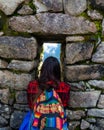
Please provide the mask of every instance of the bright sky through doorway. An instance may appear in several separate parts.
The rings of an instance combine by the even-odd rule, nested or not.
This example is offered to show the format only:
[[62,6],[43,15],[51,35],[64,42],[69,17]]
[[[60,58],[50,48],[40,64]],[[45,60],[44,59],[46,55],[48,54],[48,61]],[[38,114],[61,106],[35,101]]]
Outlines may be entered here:
[[56,57],[59,61],[60,63],[60,54],[61,44],[57,43],[44,43],[43,46],[43,62],[47,57],[52,56]]

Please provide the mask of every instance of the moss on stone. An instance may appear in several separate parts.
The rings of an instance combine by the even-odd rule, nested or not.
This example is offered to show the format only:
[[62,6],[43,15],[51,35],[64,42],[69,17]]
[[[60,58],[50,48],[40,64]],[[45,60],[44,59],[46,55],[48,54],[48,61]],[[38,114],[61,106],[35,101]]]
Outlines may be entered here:
[[87,14],[87,12],[84,12],[79,15],[87,19],[91,19],[90,18]]
[[96,26],[98,31],[101,31],[102,29],[102,21],[94,21],[94,22]]
[[80,130],[80,127],[78,126],[74,129],[76,130]]
[[92,10],[93,8],[89,1],[88,0],[88,5],[87,6],[88,10]]
[[11,88],[10,89],[10,94],[9,98],[11,99],[15,99],[16,92],[14,92],[16,91]]
[[95,24],[98,31],[97,30],[97,34],[96,32],[94,36],[97,40],[98,38],[102,39],[102,22],[100,21],[94,21]]
[[104,33],[102,36],[102,41],[104,41]]
[[33,0],[31,0],[29,4],[30,8],[32,8],[34,12],[36,12],[36,8],[34,4],[33,5]]
[[7,21],[7,17],[1,10],[0,13],[0,17],[1,15],[0,22],[1,26],[0,24],[1,28],[1,31],[2,29],[4,33],[4,30],[7,30],[7,23],[6,25]]
[[13,91],[10,95],[10,99],[14,99],[15,97],[15,91],[13,94]]

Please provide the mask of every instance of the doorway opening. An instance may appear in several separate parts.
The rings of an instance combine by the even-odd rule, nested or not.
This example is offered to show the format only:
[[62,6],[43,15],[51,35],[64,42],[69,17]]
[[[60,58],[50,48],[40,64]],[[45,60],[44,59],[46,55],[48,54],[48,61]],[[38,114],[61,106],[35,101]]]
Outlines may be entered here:
[[39,77],[41,67],[45,59],[49,57],[50,56],[56,57],[60,63],[61,65],[61,43],[52,43],[44,42],[42,46],[42,53],[40,55],[40,61],[38,69],[38,75]]
[[47,57],[52,56],[56,57],[59,61],[60,63],[60,58],[61,48],[61,44],[59,43],[44,43],[43,46],[43,60],[42,58],[43,62]]

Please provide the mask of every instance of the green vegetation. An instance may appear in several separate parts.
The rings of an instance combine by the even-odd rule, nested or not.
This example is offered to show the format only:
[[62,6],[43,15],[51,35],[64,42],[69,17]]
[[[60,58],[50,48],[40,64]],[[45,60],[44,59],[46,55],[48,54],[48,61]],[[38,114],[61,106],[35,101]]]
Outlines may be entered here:
[[87,14],[87,12],[84,12],[79,15],[87,19],[91,19],[90,18]]
[[32,8],[34,12],[36,12],[36,8],[35,5],[34,5],[32,0],[31,0],[29,4],[30,8]]

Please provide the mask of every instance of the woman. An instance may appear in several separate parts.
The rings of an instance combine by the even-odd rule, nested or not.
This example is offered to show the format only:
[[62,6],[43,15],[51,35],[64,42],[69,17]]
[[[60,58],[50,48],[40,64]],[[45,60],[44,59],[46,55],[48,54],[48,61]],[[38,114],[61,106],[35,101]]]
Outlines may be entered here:
[[[36,103],[36,100],[43,91],[46,90],[46,92],[49,92],[53,90],[54,89],[57,94],[58,92],[58,94],[61,99],[62,103],[64,107],[67,107],[68,105],[69,98],[70,86],[64,82],[61,82],[61,76],[60,65],[57,59],[57,58],[50,56],[52,57],[48,57],[44,62],[41,68],[41,70],[40,75],[38,79],[30,82],[28,86],[27,92],[28,96],[28,102],[30,109],[30,111],[27,115],[27,119],[25,122],[30,118],[31,112],[32,110],[33,112],[35,101]],[[24,130],[21,128],[20,126],[20,130]]]

